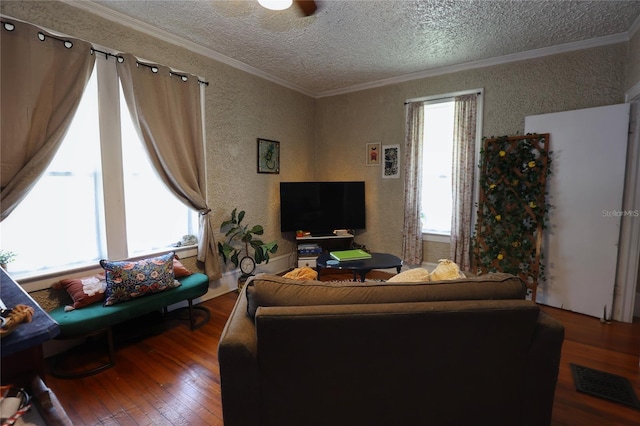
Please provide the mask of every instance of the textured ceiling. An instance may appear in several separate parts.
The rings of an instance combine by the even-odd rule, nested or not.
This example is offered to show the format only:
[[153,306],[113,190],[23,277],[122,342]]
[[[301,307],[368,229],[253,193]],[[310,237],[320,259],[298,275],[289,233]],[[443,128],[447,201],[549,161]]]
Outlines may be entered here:
[[320,96],[343,91],[409,75],[570,43],[582,42],[603,37],[603,43],[610,39],[622,41],[640,14],[640,1],[486,1],[467,0],[411,1],[317,1],[318,11],[311,17],[302,17],[295,6],[280,12],[266,10],[253,0],[197,0],[185,1],[157,0],[94,0],[92,6],[103,11],[114,11],[123,14],[235,60],[305,93]]

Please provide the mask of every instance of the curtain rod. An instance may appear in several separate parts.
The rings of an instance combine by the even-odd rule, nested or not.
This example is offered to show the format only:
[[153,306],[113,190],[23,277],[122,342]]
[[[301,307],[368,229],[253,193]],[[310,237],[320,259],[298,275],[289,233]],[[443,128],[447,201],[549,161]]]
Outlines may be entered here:
[[[69,40],[58,37],[39,31],[37,34],[39,40],[44,41],[47,37],[62,42],[67,49],[73,48],[73,42]],[[124,57],[120,55],[116,55],[108,52],[93,48],[90,49],[90,54],[99,53],[105,55],[105,59],[113,57],[120,63],[124,62]],[[5,30],[11,32],[15,30],[15,24],[3,19],[0,22]],[[150,68],[154,73],[158,72],[158,66],[150,65],[137,61],[136,60],[137,65],[142,65]],[[179,77],[184,81],[187,81],[188,77],[187,75],[181,74],[171,71],[170,70],[170,75],[175,75]],[[198,83],[209,87],[209,82],[197,79]]]
[[117,62],[121,63],[124,62],[124,57],[120,55],[115,55],[111,53],[103,51],[93,48],[91,48],[90,51],[91,54],[98,53],[103,54],[105,55],[105,59],[109,59],[107,58],[112,57],[116,58]]
[[[454,96],[446,96],[448,97],[435,98],[431,99],[427,99],[420,101],[405,101],[404,104],[405,105],[412,103],[419,102],[433,101],[447,99],[453,99],[456,97]],[[475,92],[477,93],[475,94],[479,96],[483,93],[479,92]]]
[[[151,69],[152,73],[156,73],[160,70],[159,69],[157,65],[152,65],[148,64],[138,61],[136,61],[136,63],[139,67],[141,65]],[[188,76],[184,74],[177,73],[173,71],[170,71],[169,74],[173,76],[174,75],[180,77],[181,80],[185,82],[188,80]],[[199,79],[198,78],[198,83],[207,86],[209,85],[209,82],[203,81]]]
[[65,48],[69,49],[73,47],[73,43],[69,40],[67,40],[54,36],[46,34],[42,32],[38,32],[37,35],[40,40],[44,42],[47,37],[54,39],[63,43],[65,47]]

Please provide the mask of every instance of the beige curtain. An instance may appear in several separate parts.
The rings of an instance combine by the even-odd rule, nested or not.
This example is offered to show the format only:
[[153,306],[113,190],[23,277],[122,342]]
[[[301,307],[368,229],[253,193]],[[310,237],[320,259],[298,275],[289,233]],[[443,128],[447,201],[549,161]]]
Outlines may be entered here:
[[210,215],[210,210],[206,202],[206,182],[200,90],[197,76],[172,74],[169,68],[158,65],[148,66],[139,64],[134,56],[125,54],[123,63],[118,63],[118,72],[121,80],[126,101],[134,123],[156,170],[167,187],[186,205],[200,212],[199,246],[197,259],[204,264],[205,273],[213,280],[222,277]]
[[451,234],[450,257],[462,270],[471,271],[472,238],[473,232],[471,221],[474,207],[473,192],[474,175],[476,167],[475,153],[476,149],[477,93],[455,97],[454,127],[454,141],[452,175],[453,196]]
[[1,164],[0,191],[1,221],[7,217],[30,191],[47,168],[58,149],[74,116],[93,68],[95,57],[90,54],[91,44],[79,40],[66,38],[62,40],[52,37],[49,33],[29,24],[4,19],[0,29],[0,81],[1,100],[0,131],[1,139],[0,152]]
[[405,158],[404,183],[404,215],[403,236],[402,255],[404,263],[411,265],[418,265],[422,263],[423,250],[422,241],[421,208],[422,164],[423,146],[424,102],[412,102],[407,104],[406,111],[404,158]]

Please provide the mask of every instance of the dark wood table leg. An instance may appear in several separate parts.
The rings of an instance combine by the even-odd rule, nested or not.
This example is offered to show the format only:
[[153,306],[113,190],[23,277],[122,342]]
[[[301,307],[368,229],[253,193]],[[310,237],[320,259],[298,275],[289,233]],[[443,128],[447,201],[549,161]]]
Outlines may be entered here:
[[[359,270],[358,272],[360,275],[360,280],[361,282],[365,282],[365,278],[367,273],[371,271],[371,269],[366,269],[364,270]],[[355,270],[354,272],[354,282],[355,280]]]

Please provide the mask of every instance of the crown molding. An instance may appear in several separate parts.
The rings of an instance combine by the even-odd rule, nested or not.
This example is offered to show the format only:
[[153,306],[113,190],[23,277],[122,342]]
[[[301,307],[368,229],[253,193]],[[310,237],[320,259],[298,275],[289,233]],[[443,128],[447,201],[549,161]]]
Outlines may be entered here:
[[245,72],[314,98],[323,98],[401,83],[435,76],[510,63],[547,56],[619,43],[627,42],[640,27],[640,15],[634,22],[627,32],[601,37],[526,51],[508,55],[430,69],[414,73],[317,93],[313,92],[247,64],[163,30],[88,0],[59,0],[69,5],[101,17],[110,21],[118,23],[148,35],[178,46]]
[[89,0],[59,0],[71,6],[120,24],[150,36],[186,49],[195,53],[209,58],[258,77],[272,82],[314,98],[315,94],[302,87],[270,74],[237,60],[193,42],[165,31],[141,21],[100,5]]
[[499,65],[547,56],[624,42],[629,41],[629,36],[626,32],[607,36],[531,50],[508,55],[458,64],[450,66],[446,66],[376,81],[324,92],[317,95],[316,98],[327,97],[396,84],[446,74]]

